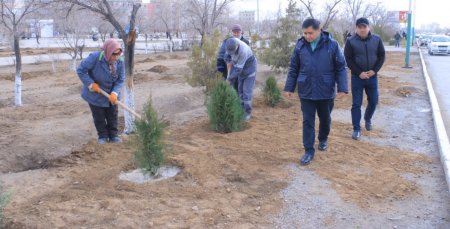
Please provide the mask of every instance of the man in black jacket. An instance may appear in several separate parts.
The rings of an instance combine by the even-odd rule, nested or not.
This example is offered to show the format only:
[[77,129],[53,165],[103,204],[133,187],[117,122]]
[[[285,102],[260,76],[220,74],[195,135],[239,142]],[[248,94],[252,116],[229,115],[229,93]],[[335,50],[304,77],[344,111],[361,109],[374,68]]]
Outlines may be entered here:
[[375,111],[378,101],[378,83],[377,74],[380,70],[385,60],[385,51],[383,43],[380,37],[370,32],[369,23],[368,19],[364,18],[359,18],[356,22],[356,34],[347,40],[345,47],[344,53],[348,67],[350,68],[352,73],[351,79],[352,89],[351,87],[353,104],[351,110],[353,130],[352,139],[359,140],[361,136],[361,129],[360,125],[361,117],[361,107],[363,99],[363,91],[366,91],[368,103],[364,116],[366,130],[372,130],[372,117]]

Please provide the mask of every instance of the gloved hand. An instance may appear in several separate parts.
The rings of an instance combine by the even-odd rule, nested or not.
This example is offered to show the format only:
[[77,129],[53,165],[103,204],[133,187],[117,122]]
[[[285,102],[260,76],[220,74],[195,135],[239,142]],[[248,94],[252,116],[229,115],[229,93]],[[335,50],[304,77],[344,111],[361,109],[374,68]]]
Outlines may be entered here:
[[116,93],[114,92],[112,92],[109,97],[109,101],[113,104],[117,104],[117,102],[118,98]]
[[100,93],[98,92],[100,92],[100,88],[98,84],[96,83],[91,83],[93,84],[89,85],[89,90],[92,92]]

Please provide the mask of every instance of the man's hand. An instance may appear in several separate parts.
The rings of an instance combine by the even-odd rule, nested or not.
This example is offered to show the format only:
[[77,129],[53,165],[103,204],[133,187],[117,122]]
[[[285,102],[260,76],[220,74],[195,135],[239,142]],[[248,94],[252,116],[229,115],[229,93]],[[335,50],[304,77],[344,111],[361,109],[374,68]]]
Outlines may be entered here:
[[371,71],[366,72],[369,77],[369,78],[375,75],[375,72],[373,70],[369,70]]
[[100,88],[98,84],[96,83],[91,83],[93,84],[89,85],[89,90],[92,92],[100,93],[98,92],[100,92]]
[[117,100],[118,100],[117,94],[113,92],[114,93],[111,93],[109,97],[109,101],[113,104],[117,104]]
[[361,79],[366,80],[370,78],[367,72],[362,72],[359,76]]
[[340,99],[346,96],[347,94],[344,92],[338,92],[336,96],[337,99]]
[[287,98],[292,99],[293,99],[293,97],[294,93],[292,92],[287,92],[285,91],[284,93]]

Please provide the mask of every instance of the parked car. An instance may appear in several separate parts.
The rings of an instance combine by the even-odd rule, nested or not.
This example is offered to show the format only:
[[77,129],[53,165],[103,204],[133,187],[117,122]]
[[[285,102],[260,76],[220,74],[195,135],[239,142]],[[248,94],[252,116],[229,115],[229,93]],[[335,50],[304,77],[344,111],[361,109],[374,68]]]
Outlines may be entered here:
[[427,46],[430,39],[431,39],[432,35],[424,35],[420,38],[419,42],[420,46]]
[[94,33],[93,35],[92,33],[92,40],[94,41],[98,41],[99,37],[99,34],[98,33]]
[[443,35],[434,35],[436,36],[432,36],[428,44],[428,52],[430,55],[439,54],[446,54],[444,55],[450,54],[450,37]]

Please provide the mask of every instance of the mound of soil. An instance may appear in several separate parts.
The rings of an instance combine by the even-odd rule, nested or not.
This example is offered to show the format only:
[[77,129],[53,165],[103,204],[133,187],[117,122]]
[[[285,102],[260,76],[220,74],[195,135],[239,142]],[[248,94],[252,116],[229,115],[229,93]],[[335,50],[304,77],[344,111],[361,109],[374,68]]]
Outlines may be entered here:
[[146,63],[155,62],[155,60],[149,57],[147,58],[143,60],[141,60],[136,62],[137,64],[142,63]]
[[160,54],[154,57],[159,60],[164,60],[168,59],[168,57],[164,55]]
[[169,58],[174,59],[184,59],[184,57],[177,54],[173,54],[169,56],[171,57]]
[[163,73],[169,70],[169,68],[165,66],[161,65],[157,65],[148,70],[150,72]]

